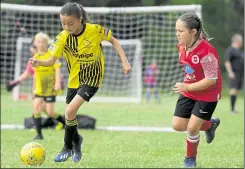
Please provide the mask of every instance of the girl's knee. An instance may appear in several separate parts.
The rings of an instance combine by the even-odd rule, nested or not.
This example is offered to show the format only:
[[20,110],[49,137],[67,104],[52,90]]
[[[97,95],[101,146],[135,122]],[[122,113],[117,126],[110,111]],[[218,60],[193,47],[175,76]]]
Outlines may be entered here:
[[71,120],[75,119],[77,110],[76,110],[68,105],[66,109],[65,116],[67,120]]
[[181,124],[174,121],[172,123],[172,128],[177,131],[186,131],[186,126]]
[[193,125],[188,125],[187,130],[189,135],[195,135],[199,133],[199,130],[197,126]]

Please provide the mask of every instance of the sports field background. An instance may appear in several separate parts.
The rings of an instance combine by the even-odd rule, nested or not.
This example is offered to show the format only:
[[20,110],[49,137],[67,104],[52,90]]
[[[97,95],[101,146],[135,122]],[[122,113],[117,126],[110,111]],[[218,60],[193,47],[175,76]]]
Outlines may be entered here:
[[[185,141],[186,133],[170,132],[146,132],[124,131],[83,130],[78,131],[84,136],[84,141],[82,149],[83,153],[83,159],[78,163],[73,163],[71,159],[64,163],[53,163],[54,156],[60,151],[63,144],[63,140],[64,130],[59,131],[47,129],[43,131],[44,137],[44,141],[37,141],[45,147],[46,153],[46,159],[44,163],[41,167],[50,168],[85,168],[90,167],[97,168],[115,168],[136,167],[177,168],[182,167],[185,154]],[[229,114],[229,97],[225,94],[219,103],[213,117],[218,117],[222,120],[220,126],[217,130],[215,139],[209,146],[205,141],[205,134],[201,131],[201,140],[199,146],[197,161],[197,167],[206,168],[244,168],[244,99],[241,93],[238,99],[237,108],[240,114]],[[162,98],[161,104],[154,103],[153,99],[151,104],[144,103],[140,104],[116,104],[94,103],[87,103],[80,108],[79,113],[89,115],[97,119],[96,126],[134,126],[157,127],[171,127],[171,120],[177,98],[174,96]],[[1,130],[1,167],[4,168],[12,167],[16,168],[23,167],[19,155],[21,148],[33,138],[37,134],[32,130]],[[24,125],[24,117],[31,117],[32,107],[31,101],[13,101],[11,95],[2,90],[1,99],[1,124]],[[56,111],[63,114],[65,109],[65,103],[58,102],[56,106]]]

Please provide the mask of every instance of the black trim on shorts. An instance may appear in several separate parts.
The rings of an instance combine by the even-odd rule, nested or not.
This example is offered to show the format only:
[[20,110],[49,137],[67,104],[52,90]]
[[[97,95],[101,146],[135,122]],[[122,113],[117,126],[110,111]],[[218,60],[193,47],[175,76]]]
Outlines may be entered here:
[[49,103],[53,103],[56,102],[56,96],[44,96],[36,95],[35,93],[34,98],[43,98],[45,102]]
[[76,95],[77,94],[81,97],[86,101],[89,102],[92,97],[96,94],[99,88],[95,87],[93,87],[85,85],[80,85],[82,86],[78,86],[80,87],[76,89],[72,88],[68,88],[67,93],[66,100],[66,104],[69,104],[73,99]]
[[192,114],[204,120],[210,120],[214,112],[217,105],[218,101],[214,102],[207,102],[194,100],[186,97],[182,95],[180,95],[177,102],[175,110],[174,115],[175,116],[183,118],[190,118]]

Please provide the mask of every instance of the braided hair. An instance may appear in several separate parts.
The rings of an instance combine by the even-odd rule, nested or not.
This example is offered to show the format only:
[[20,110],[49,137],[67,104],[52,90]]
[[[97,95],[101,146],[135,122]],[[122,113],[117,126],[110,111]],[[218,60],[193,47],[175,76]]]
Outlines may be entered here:
[[192,45],[191,46],[191,47],[196,43],[198,39],[203,39],[208,41],[211,40],[206,32],[203,27],[203,23],[199,17],[194,13],[186,13],[182,15],[178,18],[178,19],[184,22],[186,26],[189,30],[196,29],[197,31],[196,38]]

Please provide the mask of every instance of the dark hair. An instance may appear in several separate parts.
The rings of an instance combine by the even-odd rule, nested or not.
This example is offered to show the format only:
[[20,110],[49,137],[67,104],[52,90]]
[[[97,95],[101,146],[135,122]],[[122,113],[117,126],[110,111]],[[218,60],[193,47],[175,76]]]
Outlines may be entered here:
[[69,2],[65,4],[61,9],[60,14],[63,15],[70,16],[74,16],[79,19],[80,19],[82,24],[85,24],[89,19],[89,17],[86,11],[85,11],[83,6],[77,3],[76,3]]
[[[178,18],[178,19],[184,22],[186,26],[189,30],[196,29],[197,31],[197,39],[196,39],[197,41],[200,37],[200,39],[204,39],[209,41],[210,39],[208,35],[205,31],[203,27],[203,23],[199,17],[194,13],[186,13],[182,15]],[[196,42],[195,40],[194,44]]]

